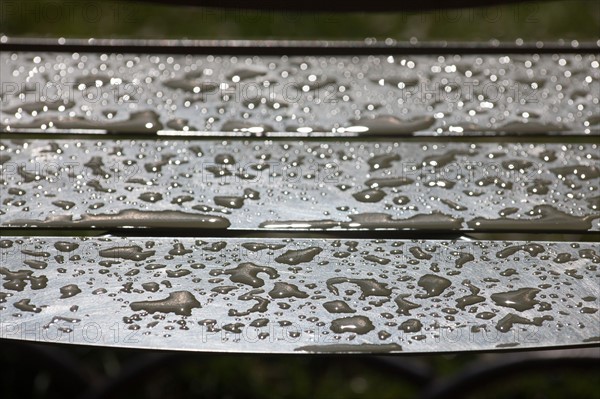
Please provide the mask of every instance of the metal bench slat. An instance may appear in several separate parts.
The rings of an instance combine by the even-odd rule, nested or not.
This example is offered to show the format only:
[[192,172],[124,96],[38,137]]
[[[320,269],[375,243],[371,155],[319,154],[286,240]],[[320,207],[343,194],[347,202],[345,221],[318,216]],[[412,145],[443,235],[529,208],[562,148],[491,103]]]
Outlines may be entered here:
[[0,130],[4,132],[131,133],[191,135],[220,132],[253,135],[322,136],[427,135],[536,134],[599,135],[600,115],[597,110],[600,90],[600,58],[597,52],[580,53],[480,54],[450,53],[434,55],[395,54],[385,49],[366,50],[364,55],[211,55],[120,53],[117,46],[113,51],[102,53],[11,51],[0,51],[0,73],[2,104]]
[[[600,231],[598,150],[600,86],[600,42],[577,49],[576,45],[475,46],[421,47],[389,44],[241,42],[220,48],[221,43],[179,42],[161,52],[166,42],[33,43],[0,37],[0,198],[0,225],[10,236],[0,237],[0,338],[95,345],[198,351],[283,353],[298,352],[442,352],[591,345],[599,343],[598,304],[599,284],[597,243],[373,239],[408,229],[425,238],[484,232],[586,233]],[[53,229],[128,231],[132,237],[15,237],[20,234],[46,234]],[[282,234],[311,230],[329,230],[339,238],[231,238],[227,236]],[[527,136],[522,138],[457,137],[464,136]],[[223,237],[186,238],[190,233]]]
[[597,245],[589,243],[404,240],[251,239],[139,238],[6,237],[0,241],[2,289],[0,296],[0,337],[5,338],[60,343],[201,351],[250,352],[429,352],[464,351],[593,344],[600,339],[600,326],[597,322],[599,283]]
[[116,140],[64,140],[21,139],[0,141],[2,156],[0,194],[2,200],[0,222],[3,227],[99,228],[148,227],[170,230],[170,234],[181,229],[280,230],[349,230],[372,229],[500,232],[580,232],[600,230],[599,194],[600,170],[597,144],[485,143],[437,142],[431,143],[384,141],[364,142],[312,142],[254,140],[250,141]]

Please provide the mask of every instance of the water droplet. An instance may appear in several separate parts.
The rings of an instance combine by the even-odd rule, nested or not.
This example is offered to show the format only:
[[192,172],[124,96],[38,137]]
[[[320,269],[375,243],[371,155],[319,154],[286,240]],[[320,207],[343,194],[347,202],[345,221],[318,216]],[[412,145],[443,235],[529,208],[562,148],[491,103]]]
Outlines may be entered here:
[[350,332],[358,334],[365,334],[371,331],[375,328],[369,318],[364,316],[353,316],[349,317],[343,318],[333,320],[330,327],[333,332],[338,333],[343,333]]
[[138,311],[143,310],[152,313],[158,312],[165,313],[172,312],[181,315],[190,316],[192,308],[201,308],[200,302],[198,302],[194,295],[187,291],[178,291],[170,293],[168,297],[164,299],[153,301],[147,301],[133,302],[129,305],[133,311]]

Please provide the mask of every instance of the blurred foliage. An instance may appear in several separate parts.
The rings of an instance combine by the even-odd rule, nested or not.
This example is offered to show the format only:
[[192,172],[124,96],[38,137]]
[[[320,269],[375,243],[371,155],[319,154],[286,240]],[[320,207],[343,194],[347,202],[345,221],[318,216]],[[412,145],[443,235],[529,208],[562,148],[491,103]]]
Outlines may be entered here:
[[[406,373],[372,356],[267,355],[160,352],[78,346],[28,344],[0,340],[0,359],[11,367],[4,367],[0,377],[3,399],[17,398],[78,397],[96,387],[105,397],[118,399],[141,398],[156,399],[187,397],[276,399],[281,398],[313,398],[317,399],[352,398],[414,398],[431,386],[424,380],[416,380]],[[475,399],[516,398],[560,399],[565,398],[600,398],[598,365],[592,368],[566,367],[549,371],[541,367],[536,372],[499,372],[492,381],[475,381],[463,391],[462,397]],[[483,361],[487,364],[500,364],[511,354],[484,354],[464,353],[455,355],[405,355],[393,357],[398,362],[406,362],[405,366],[431,371],[434,378],[452,378],[477,361]],[[70,362],[84,378],[83,382],[61,366]],[[598,348],[589,348],[589,355],[599,353]],[[128,375],[125,379],[109,380],[121,374]]]
[[405,40],[415,37],[420,40],[488,40],[493,38],[510,42],[518,38],[526,40],[598,40],[600,36],[600,2],[592,0],[547,1],[468,9],[436,10],[425,13],[297,13],[268,10],[254,11],[239,9],[225,10],[206,8],[160,4],[113,0],[1,0],[0,5],[0,33],[11,36],[60,37],[162,38],[237,39],[264,38],[295,39],[361,39],[369,37]]

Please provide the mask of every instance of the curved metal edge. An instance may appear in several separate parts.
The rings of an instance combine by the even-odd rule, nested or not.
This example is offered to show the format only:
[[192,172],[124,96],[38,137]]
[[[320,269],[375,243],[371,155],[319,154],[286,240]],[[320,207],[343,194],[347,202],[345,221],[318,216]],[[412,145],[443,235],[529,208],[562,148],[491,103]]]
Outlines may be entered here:
[[502,42],[498,40],[491,40],[487,42],[421,42],[416,39],[408,41],[399,41],[391,39],[379,40],[371,37],[361,41],[320,40],[316,41],[288,40],[203,40],[145,39],[141,40],[90,38],[37,38],[11,37],[0,34],[0,51],[55,51],[92,52],[134,52],[172,54],[184,53],[189,54],[247,54],[272,55],[291,54],[314,55],[325,54],[329,55],[392,54],[445,54],[449,53],[468,54],[537,53],[580,53],[600,51],[600,39],[595,42],[562,41],[550,42]]

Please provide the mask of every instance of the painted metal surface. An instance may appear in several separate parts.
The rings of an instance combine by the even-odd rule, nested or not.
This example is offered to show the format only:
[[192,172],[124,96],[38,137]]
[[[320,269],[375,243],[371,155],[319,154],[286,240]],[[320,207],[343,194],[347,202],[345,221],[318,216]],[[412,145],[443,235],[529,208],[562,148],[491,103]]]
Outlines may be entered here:
[[132,238],[4,237],[0,243],[2,285],[0,301],[0,331],[3,338],[79,344],[202,351],[260,352],[444,352],[592,344],[600,339],[598,316],[599,277],[597,245],[586,243],[391,240],[257,239]]
[[332,136],[421,135],[542,134],[599,134],[600,59],[596,53],[564,54],[447,54],[435,55],[385,54],[384,48],[371,55],[323,55],[319,56],[142,54],[110,52],[104,53],[2,51],[0,57],[3,105],[0,117],[0,130],[7,132],[132,133],[194,135],[220,132],[245,135]]
[[600,169],[597,144],[425,143],[376,142],[214,141],[146,140],[2,140],[0,148],[2,157],[0,193],[2,197],[0,223],[6,227],[54,227],[111,229],[125,227],[149,227],[176,231],[180,228],[246,230],[349,230],[374,229],[448,231],[489,231],[522,232],[598,231],[600,227],[599,196]]
[[[598,243],[411,240],[375,240],[373,230],[413,230],[420,234],[471,232],[584,232],[600,230],[600,166],[596,138],[600,133],[600,60],[595,42],[580,50],[572,43],[477,47],[399,43],[253,42],[167,42],[60,41],[56,43],[13,40],[0,36],[0,199],[0,224],[8,234],[0,239],[0,338],[91,345],[201,351],[289,353],[294,352],[443,352],[592,345],[600,341]],[[133,237],[15,237],[23,232],[48,235],[48,229],[129,229]],[[275,232],[291,235],[306,230],[333,230],[329,235],[367,229],[359,239],[257,238]],[[201,230],[218,235],[255,235],[251,238],[177,238]],[[455,136],[527,136],[531,143],[476,137],[471,144]],[[542,143],[535,136],[564,135],[566,144]],[[439,136],[447,138],[417,142],[409,136]]]

